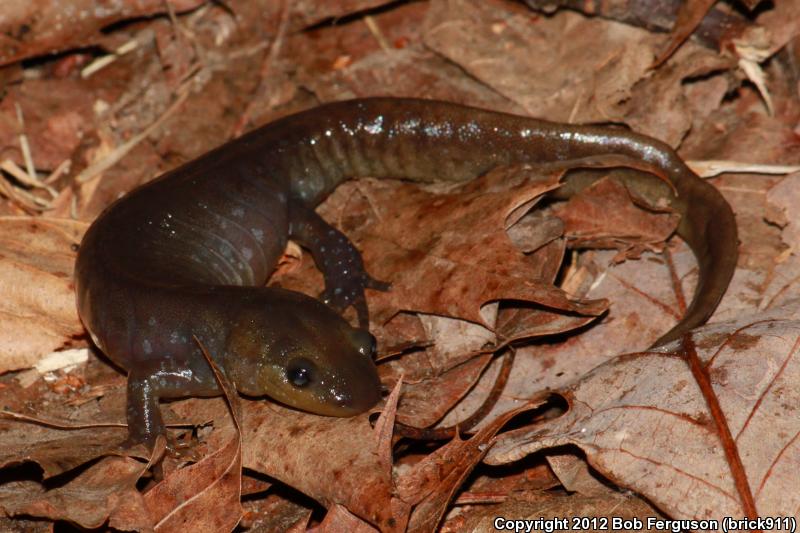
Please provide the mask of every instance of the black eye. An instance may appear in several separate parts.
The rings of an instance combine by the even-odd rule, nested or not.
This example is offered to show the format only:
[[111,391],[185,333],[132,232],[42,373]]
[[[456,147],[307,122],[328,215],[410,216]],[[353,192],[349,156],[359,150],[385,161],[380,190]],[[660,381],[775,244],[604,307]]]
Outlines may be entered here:
[[305,359],[295,359],[290,362],[286,370],[286,376],[289,382],[296,387],[303,388],[313,381],[314,377],[314,366],[312,362]]
[[377,351],[377,345],[375,337],[365,330],[357,329],[353,334],[359,353],[370,358],[375,358]]

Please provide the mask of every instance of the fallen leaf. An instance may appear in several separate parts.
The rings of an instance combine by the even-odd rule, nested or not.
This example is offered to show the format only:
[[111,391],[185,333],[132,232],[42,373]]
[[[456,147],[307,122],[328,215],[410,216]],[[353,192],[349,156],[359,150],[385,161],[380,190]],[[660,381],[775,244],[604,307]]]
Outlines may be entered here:
[[[750,490],[760,516],[792,516],[800,502],[794,490],[796,465],[800,457],[795,443],[800,427],[795,411],[800,401],[792,384],[800,378],[797,352],[800,340],[797,336],[799,303],[795,301],[792,305],[735,321],[703,328],[692,333],[692,341],[711,381],[712,392],[722,409],[723,421],[712,415],[678,342],[660,350],[623,355],[595,369],[563,393],[570,406],[565,414],[545,424],[514,430],[500,435],[486,459],[491,465],[511,462],[536,451],[566,444],[575,444],[584,451],[591,466],[616,483],[644,495],[672,518],[721,520],[724,516],[745,516],[741,491]],[[747,487],[735,487],[731,465],[717,427],[724,421],[733,436],[736,454],[740,457],[747,475]]]
[[238,435],[228,440],[220,449],[202,458],[199,462],[176,471],[147,492],[144,497],[145,506],[156,531],[190,531],[205,532],[232,531],[242,516],[240,499],[241,487],[241,456],[240,439]]
[[585,496],[577,494],[566,495],[558,491],[549,491],[536,495],[514,495],[505,502],[498,505],[479,505],[465,508],[461,514],[448,519],[441,529],[442,533],[460,532],[481,533],[500,530],[513,530],[516,525],[524,531],[530,523],[531,531],[566,530],[595,531],[611,530],[628,533],[636,533],[643,530],[654,531],[672,531],[671,527],[655,527],[646,525],[644,518],[662,519],[661,515],[645,501],[630,493],[614,493],[610,491],[602,496]]
[[[387,441],[381,440],[369,421],[369,413],[346,419],[314,415],[289,409],[266,400],[242,401],[242,433],[243,466],[274,478],[313,498],[327,507],[339,503],[357,516],[381,527],[393,520],[389,505],[391,489],[391,472],[385,468],[385,457],[388,452],[378,448],[388,446]],[[228,416],[221,401],[190,399],[174,406],[174,410],[179,413],[213,419],[215,429],[208,441],[210,446],[217,447],[221,445],[225,431],[216,431],[228,424]]]
[[574,247],[620,248],[630,257],[638,257],[646,249],[654,250],[664,243],[675,230],[679,217],[671,213],[658,213],[645,211],[632,203],[628,191],[623,185],[608,179],[602,179],[570,198],[567,202],[554,208],[554,214],[563,221],[565,234]]
[[455,492],[462,484],[466,478],[491,447],[490,440],[506,422],[521,412],[536,407],[536,402],[515,410],[511,411],[496,419],[465,442],[458,436],[441,448],[429,455],[397,481],[396,492],[399,499],[414,507],[408,526],[409,532],[421,532],[434,531],[440,522]]
[[315,533],[337,533],[341,532],[364,533],[370,533],[377,532],[378,530],[349,512],[346,508],[338,504],[334,504],[330,509],[323,520],[317,527],[309,528],[308,531]]
[[[70,9],[63,9],[61,5],[38,1],[9,3],[0,24],[0,32],[5,36],[0,43],[0,66],[29,57],[57,52],[70,48],[89,45],[99,40],[101,29],[121,20],[138,17],[145,17],[166,11],[166,6],[159,0],[151,0],[138,3],[134,5],[122,4],[100,8],[91,0],[78,0],[70,5]],[[192,9],[201,4],[203,0],[170,0],[171,7],[177,11]]]
[[43,356],[69,343],[73,336],[80,335],[83,329],[77,316],[72,275],[76,247],[87,224],[67,220],[20,217],[0,217],[0,290],[4,296],[0,309],[0,373],[32,366]]
[[[466,0],[440,0],[433,2],[426,21],[425,44],[463,68],[472,75],[519,105],[532,116],[566,122],[606,121],[603,109],[627,99],[634,84],[646,75],[656,42],[653,34],[625,25],[586,18],[572,12],[560,12],[551,17],[536,17],[524,9],[516,9],[496,0],[477,3]],[[567,43],[572,45],[554,47],[553,43]]]
[[144,501],[156,532],[189,531],[206,532],[231,531],[238,525],[243,513],[241,504],[242,488],[242,460],[241,429],[239,423],[241,410],[239,398],[234,387],[216,365],[204,346],[194,337],[206,360],[210,365],[217,383],[222,391],[235,429],[234,434],[217,450],[196,463],[173,472],[146,493]]
[[126,529],[141,529],[150,526],[145,519],[144,506],[141,495],[136,488],[136,483],[144,471],[146,466],[132,458],[108,457],[91,466],[64,486],[43,491],[38,484],[28,483],[23,486],[0,485],[0,506],[10,515],[23,514],[56,520],[65,520],[90,529],[99,527],[108,521],[111,526]]
[[[372,292],[370,301],[373,319],[378,324],[405,310],[456,317],[482,324],[481,307],[489,301],[510,299],[534,302],[545,307],[587,315],[597,315],[605,309],[604,302],[572,300],[550,283],[538,281],[523,253],[514,247],[505,232],[507,217],[517,208],[556,186],[558,176],[552,175],[540,181],[529,178],[509,184],[507,173],[494,172],[441,194],[434,194],[409,184],[382,181],[374,183],[365,199],[342,192],[350,201],[338,207],[339,213],[328,213],[358,245],[363,252],[365,263],[374,277],[390,281],[393,287],[387,292]],[[420,231],[408,232],[408,227],[417,227]]]

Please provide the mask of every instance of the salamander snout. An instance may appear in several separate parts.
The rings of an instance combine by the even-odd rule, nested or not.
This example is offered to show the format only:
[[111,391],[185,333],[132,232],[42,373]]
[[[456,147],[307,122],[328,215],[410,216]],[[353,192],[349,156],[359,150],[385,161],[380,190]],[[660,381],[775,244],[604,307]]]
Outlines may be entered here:
[[374,406],[380,400],[380,383],[376,369],[369,354],[373,348],[374,340],[370,340],[359,347],[345,361],[329,365],[322,360],[315,361],[306,357],[294,357],[289,360],[285,368],[285,382],[290,388],[283,395],[282,401],[299,408],[320,414],[332,416],[352,416],[363,412]]
[[302,304],[302,313],[267,314],[256,308],[249,308],[242,312],[228,338],[225,367],[240,392],[255,396],[267,395],[282,403],[305,411],[328,416],[353,416],[364,412],[373,407],[381,399],[381,385],[373,358],[376,351],[376,340],[368,331],[353,327],[334,311],[316,300],[309,299],[293,302],[296,308]]

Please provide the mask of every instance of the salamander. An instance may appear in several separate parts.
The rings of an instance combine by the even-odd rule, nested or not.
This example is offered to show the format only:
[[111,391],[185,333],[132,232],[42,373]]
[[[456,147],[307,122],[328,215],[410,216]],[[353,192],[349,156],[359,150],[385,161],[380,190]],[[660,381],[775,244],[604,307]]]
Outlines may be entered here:
[[[197,343],[201,343],[241,394],[270,397],[289,406],[324,415],[349,416],[369,410],[380,399],[380,383],[374,362],[375,341],[365,328],[368,322],[364,288],[387,289],[368,275],[356,247],[342,233],[325,222],[313,209],[340,183],[354,176],[391,177],[427,182],[436,180],[467,181],[499,165],[560,163],[609,156],[641,162],[663,178],[638,174],[626,184],[637,192],[658,191],[682,217],[676,232],[690,245],[700,267],[696,293],[683,319],[655,343],[667,343],[704,322],[716,308],[733,274],[737,258],[737,231],[733,211],[716,188],[698,178],[666,144],[631,131],[590,126],[561,124],[439,101],[395,98],[368,98],[327,104],[276,120],[205,154],[137,188],[107,208],[88,229],[78,252],[75,275],[79,314],[95,344],[114,362],[127,371],[127,417],[130,441],[150,443],[165,430],[158,406],[159,399],[221,394]],[[326,280],[322,301],[296,292],[264,286],[290,238],[309,250]],[[360,327],[352,327],[339,313],[351,304],[357,312]]]

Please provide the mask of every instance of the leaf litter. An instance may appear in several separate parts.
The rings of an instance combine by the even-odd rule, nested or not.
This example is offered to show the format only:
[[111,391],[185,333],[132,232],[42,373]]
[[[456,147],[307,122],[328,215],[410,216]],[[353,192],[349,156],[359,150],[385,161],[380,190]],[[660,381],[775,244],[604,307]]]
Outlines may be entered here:
[[[2,469],[14,477],[0,482],[0,507],[16,521],[21,514],[95,527],[147,530],[157,507],[164,531],[188,517],[211,530],[230,529],[242,484],[253,487],[240,527],[304,530],[483,530],[492,516],[660,516],[684,518],[795,514],[797,452],[795,345],[797,279],[796,176],[780,176],[800,163],[793,39],[799,32],[796,1],[755,11],[754,21],[737,13],[736,35],[700,39],[690,38],[674,50],[662,34],[565,10],[545,13],[498,0],[483,4],[451,0],[306,2],[144,2],[135,11],[95,14],[60,33],[42,25],[58,15],[58,7],[28,3],[0,22],[13,41],[0,43],[0,124],[1,185],[0,260],[4,299],[0,332],[0,394],[6,410],[77,425],[92,421],[119,422],[124,411],[124,378],[100,357],[74,370],[56,370],[33,383],[14,374],[55,351],[88,345],[71,300],[73,247],[92,218],[122,193],[228,139],[227,135],[322,101],[377,94],[437,98],[565,121],[618,122],[665,140],[697,163],[726,161],[715,183],[735,208],[741,240],[739,269],[712,325],[693,333],[690,341],[706,374],[691,374],[684,349],[638,352],[680,318],[697,276],[691,252],[667,239],[674,216],[646,206],[607,180],[564,204],[541,198],[558,176],[535,170],[501,169],[473,182],[447,188],[368,180],[343,184],[320,210],[357,243],[373,276],[393,282],[392,292],[368,294],[384,386],[393,389],[377,427],[369,414],[342,421],[300,413],[263,400],[241,399],[241,453],[224,401],[189,399],[162,406],[168,422],[187,422],[194,429],[172,432],[179,451],[151,470],[145,458],[113,456],[124,428],[67,429],[1,419]],[[508,384],[476,432],[442,444],[410,442],[387,429],[395,418],[413,426],[451,426],[471,416],[490,395],[501,365],[495,355],[513,341],[517,350]],[[322,282],[307,254],[293,254],[271,282],[318,294]],[[694,25],[707,28],[719,9],[697,3],[672,30],[673,45]],[[561,394],[537,409],[528,403],[545,389]],[[533,409],[510,430],[501,429],[517,409]],[[597,489],[598,478],[637,495]],[[97,31],[108,24],[155,13],[161,15]],[[669,59],[651,70],[659,52]],[[74,181],[94,168],[86,184]]]

